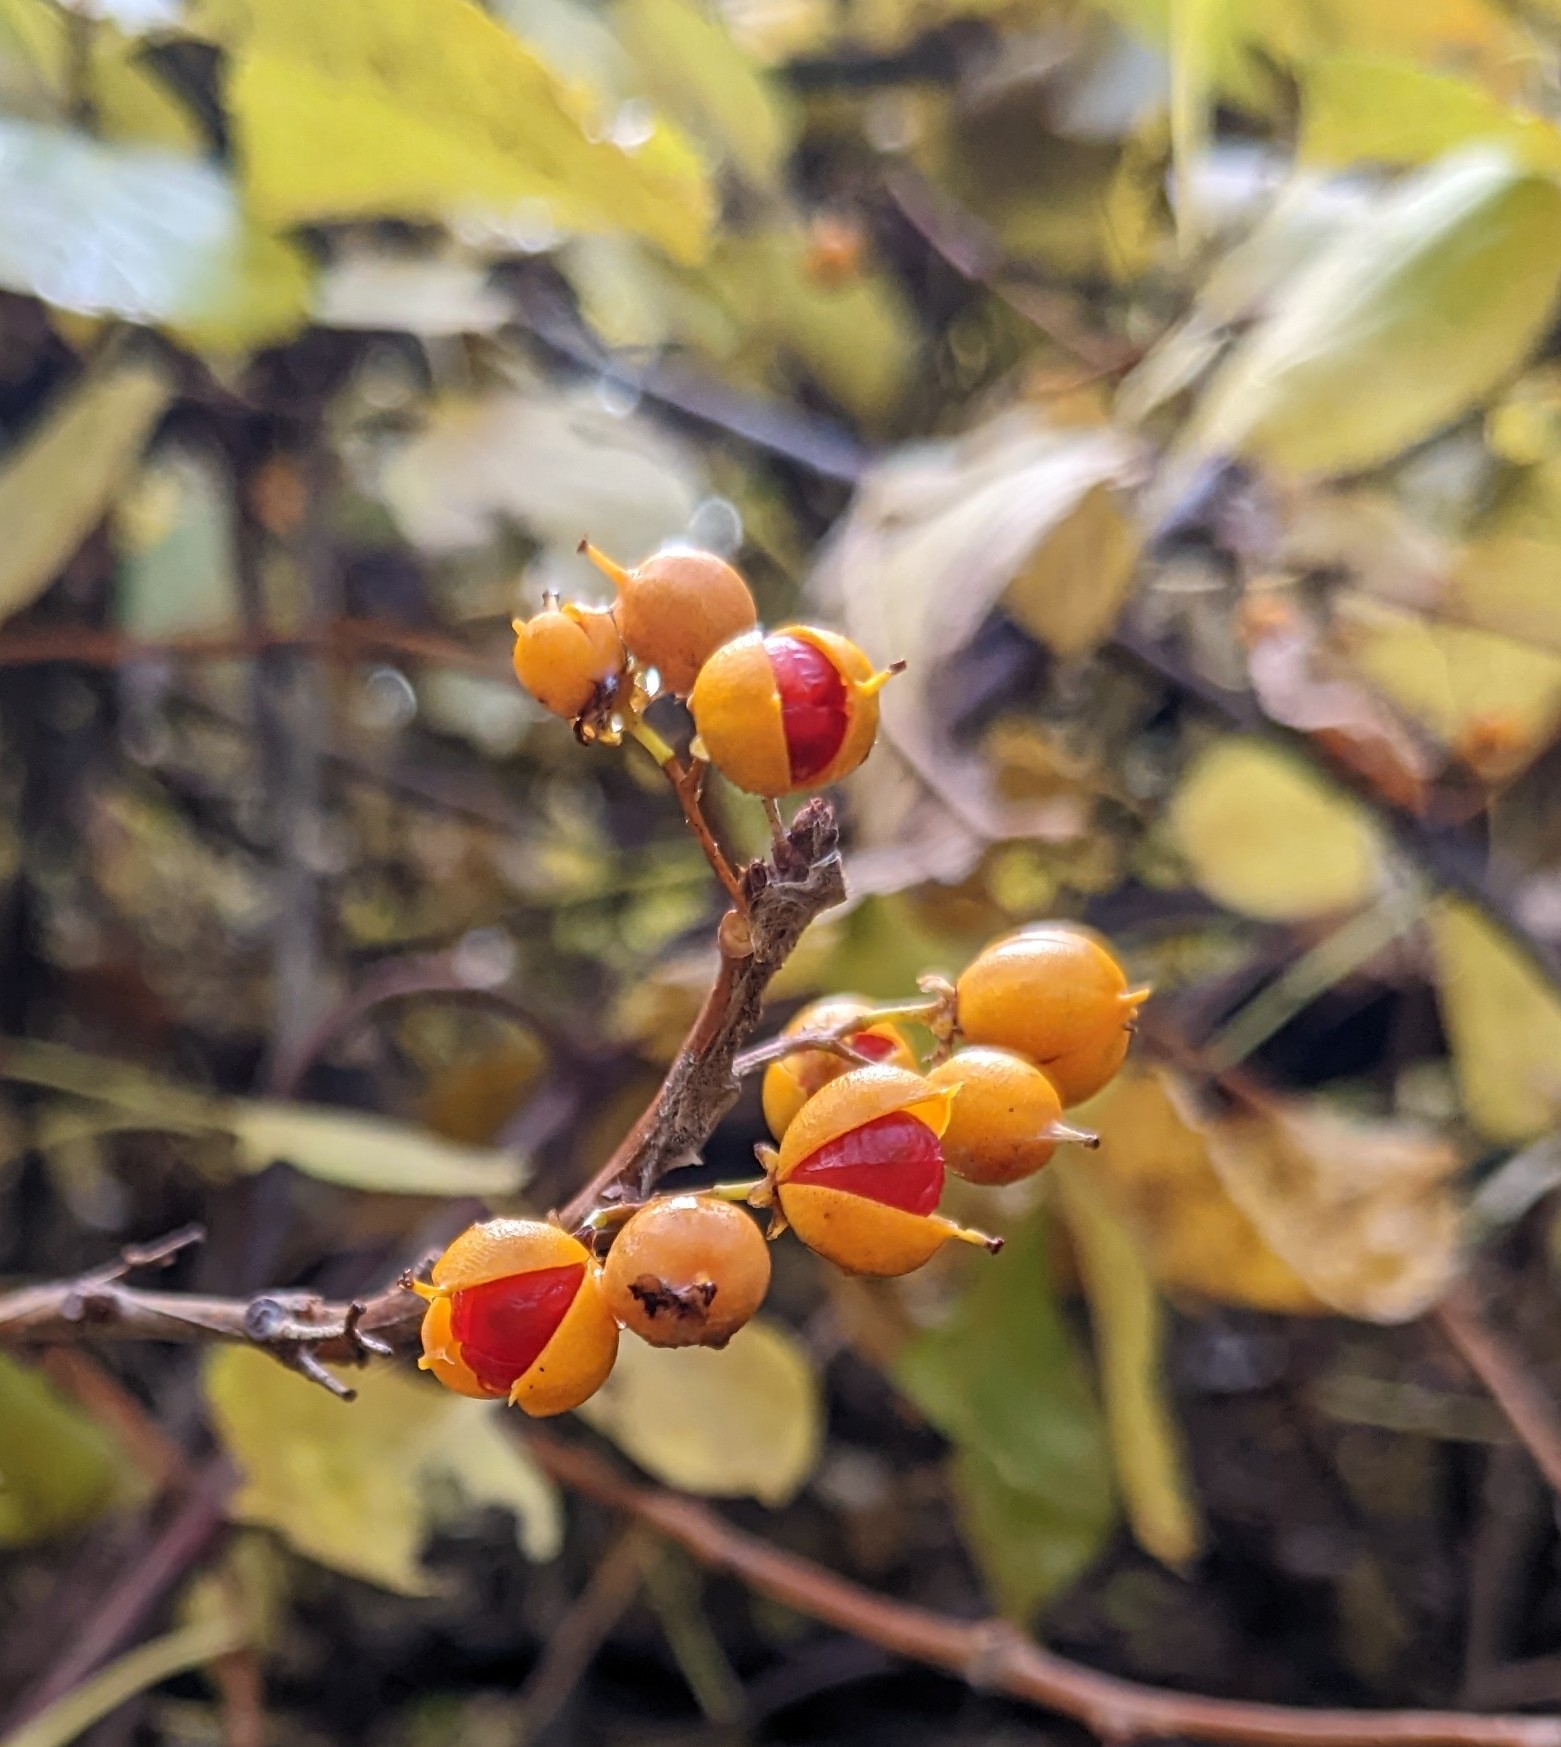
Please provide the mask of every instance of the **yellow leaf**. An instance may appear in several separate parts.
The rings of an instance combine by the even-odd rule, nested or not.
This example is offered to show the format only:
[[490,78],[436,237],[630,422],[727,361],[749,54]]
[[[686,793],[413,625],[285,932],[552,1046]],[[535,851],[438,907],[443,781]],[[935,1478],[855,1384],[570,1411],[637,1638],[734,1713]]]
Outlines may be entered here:
[[1462,746],[1469,731],[1498,720],[1515,747],[1537,753],[1561,724],[1561,654],[1497,632],[1422,619],[1418,614],[1377,603],[1361,595],[1341,595],[1335,599],[1335,623],[1350,665],[1450,748]]
[[172,374],[162,362],[117,351],[94,366],[48,405],[42,419],[0,461],[0,524],[6,531],[0,550],[0,621],[32,603],[47,587],[108,510],[118,489],[135,467],[148,436],[173,396]]
[[1179,1430],[1173,1417],[1164,1372],[1164,1320],[1159,1298],[1140,1243],[1128,1225],[1111,1209],[1093,1178],[1091,1161],[1059,1157],[1049,1172],[1060,1193],[1061,1211],[1073,1238],[1087,1295],[1118,1482],[1135,1538],[1151,1555],[1176,1568],[1185,1567],[1200,1551],[1202,1534]]
[[1429,167],[1400,184],[1292,279],[1263,322],[1236,346],[1194,413],[1181,456],[1236,455],[1297,475],[1356,471],[1380,464],[1469,410],[1520,365],[1546,327],[1561,274],[1561,187],[1547,177],[1524,170],[1497,148],[1472,148]]
[[1486,141],[1507,147],[1515,161],[1538,170],[1561,171],[1561,132],[1551,122],[1509,107],[1480,84],[1407,61],[1348,55],[1323,56],[1304,67],[1301,78],[1302,121],[1298,155],[1304,163],[1350,167],[1363,161],[1396,164],[1418,164],[1469,142]]
[[1257,739],[1235,736],[1216,741],[1197,758],[1183,777],[1170,806],[1170,827],[1175,843],[1189,863],[1194,881],[1214,899],[1246,914],[1270,920],[1291,920],[1351,909],[1371,895],[1381,877],[1383,844],[1379,830],[1361,806],[1294,756]]
[[612,15],[619,40],[632,58],[635,78],[659,107],[728,159],[755,186],[773,191],[780,187],[796,129],[793,106],[779,88],[755,69],[717,17],[689,0],[618,0]]
[[660,1481],[684,1490],[712,1496],[752,1496],[772,1506],[787,1503],[810,1476],[820,1454],[822,1414],[817,1377],[799,1342],[781,1326],[760,1317],[740,1331],[724,1349],[654,1349],[630,1337],[622,1343],[617,1364],[606,1385],[579,1410],[582,1417]]
[[495,1196],[514,1192],[525,1181],[528,1171],[522,1158],[494,1149],[459,1144],[388,1118],[347,1110],[263,1100],[231,1100],[217,1107],[217,1119],[235,1135],[244,1164],[258,1171],[281,1159],[316,1178],[348,1187],[388,1193]]
[[1561,1001],[1547,978],[1479,912],[1460,899],[1442,898],[1432,910],[1431,925],[1440,1007],[1465,1108],[1471,1120],[1492,1139],[1516,1144],[1553,1129],[1561,1109]]
[[609,127],[521,43],[469,0],[244,0],[226,30],[233,61],[227,95],[242,171],[256,212],[277,227],[376,216],[492,223],[497,237],[517,224],[530,238],[568,229],[625,229],[650,238],[682,260],[699,257],[713,216],[713,193],[699,160],[677,132],[654,119],[618,144]]
[[1089,1107],[1089,1121],[1100,1129],[1102,1144],[1087,1168],[1139,1241],[1154,1277],[1171,1294],[1289,1314],[1317,1313],[1324,1307],[1293,1269],[1276,1255],[1247,1214],[1233,1202],[1210,1161],[1207,1139],[1195,1118],[1171,1094],[1172,1078],[1130,1065]]
[[94,1420],[62,1396],[41,1373],[0,1353],[0,1546],[24,1545],[70,1531],[98,1517],[113,1501],[124,1457]]
[[1101,481],[1087,487],[1074,508],[1037,547],[1001,597],[1004,608],[1019,625],[1066,660],[1092,653],[1113,629],[1131,587],[1141,545],[1138,530],[1127,513],[1125,496],[1117,486]]
[[552,1558],[561,1542],[562,1518],[554,1488],[533,1463],[503,1407],[454,1396],[430,1382],[383,1365],[346,1374],[359,1396],[349,1405],[254,1348],[228,1347],[208,1355],[203,1383],[216,1432],[243,1475],[229,1514],[278,1531],[297,1551],[327,1566],[404,1594],[427,1594],[436,1587],[419,1561],[444,1485],[452,1483],[467,1504],[498,1503],[515,1512],[518,1544],[532,1560]]

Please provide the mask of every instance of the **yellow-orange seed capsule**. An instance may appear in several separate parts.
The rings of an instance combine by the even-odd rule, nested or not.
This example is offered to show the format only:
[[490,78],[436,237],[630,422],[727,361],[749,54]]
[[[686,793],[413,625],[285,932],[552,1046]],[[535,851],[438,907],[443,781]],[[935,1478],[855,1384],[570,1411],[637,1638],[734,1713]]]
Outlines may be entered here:
[[[827,1083],[843,1075],[852,1065],[849,1059],[815,1046],[782,1057],[767,1068],[762,1085],[763,1114],[774,1138],[779,1141],[802,1106]],[[901,1030],[891,1023],[877,1023],[844,1033],[843,1041],[870,1059],[916,1072],[920,1064]],[[856,995],[834,995],[812,1002],[797,1013],[784,1029],[783,1035],[834,1030],[859,1015],[869,1011],[872,1003]]]
[[896,669],[875,672],[862,649],[843,636],[813,627],[795,625],[766,635],[753,631],[725,645],[705,663],[688,701],[706,756],[739,788],[771,799],[805,787],[823,787],[854,771],[871,752],[879,722],[878,693]]
[[546,710],[570,720],[578,719],[590,706],[603,684],[624,669],[628,657],[612,610],[579,607],[573,603],[547,607],[527,621],[516,621],[513,666],[518,681]]
[[616,1235],[604,1265],[603,1282],[608,1304],[619,1322],[652,1345],[662,1347],[706,1346],[722,1348],[759,1308],[769,1287],[771,1268],[768,1246],[753,1217],[735,1205],[708,1195],[688,1194],[657,1198],[635,1213]]
[[1136,1015],[1149,990],[1130,988],[1124,971],[1110,951],[1088,930],[1063,924],[1045,924],[1028,928],[986,946],[956,982],[958,1028],[968,1042],[1010,1049],[1030,1058],[1054,1085],[1065,1107],[1080,1102],[1101,1089],[1123,1065]]
[[715,554],[697,549],[670,549],[653,555],[628,571],[583,541],[579,549],[612,579],[619,592],[617,613],[625,647],[642,666],[658,670],[663,688],[681,696],[690,692],[704,663],[719,647],[757,625],[757,611],[750,591],[739,571]]
[[1096,1136],[1061,1123],[1062,1106],[1058,1093],[1046,1075],[1027,1058],[1006,1050],[977,1045],[967,1048],[927,1073],[928,1084],[960,1088],[941,1143],[947,1168],[967,1180],[984,1185],[1005,1185],[1033,1175],[1048,1163],[1060,1141],[1071,1140],[1094,1146]]
[[947,1086],[933,1088],[919,1075],[888,1065],[856,1069],[828,1083],[793,1119],[778,1152],[766,1157],[768,1181],[760,1199],[773,1199],[786,1223],[807,1246],[850,1273],[883,1277],[904,1274],[923,1264],[953,1237],[995,1248],[999,1241],[958,1226],[934,1212],[943,1187],[944,1167],[939,1143],[956,1090]]
[[471,1226],[450,1245],[433,1268],[431,1283],[414,1287],[428,1302],[422,1326],[423,1355],[418,1363],[458,1394],[506,1400],[538,1418],[577,1407],[605,1381],[617,1356],[618,1328],[603,1295],[599,1268],[585,1246],[553,1224],[537,1220],[497,1219]]

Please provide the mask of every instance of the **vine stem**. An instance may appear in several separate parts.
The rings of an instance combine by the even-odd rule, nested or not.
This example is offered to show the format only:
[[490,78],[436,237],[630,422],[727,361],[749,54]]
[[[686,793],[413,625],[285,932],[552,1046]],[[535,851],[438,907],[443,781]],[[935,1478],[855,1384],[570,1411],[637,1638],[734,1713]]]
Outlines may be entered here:
[[1314,1710],[1221,1699],[1157,1688],[1100,1673],[1053,1654],[1003,1620],[954,1618],[881,1595],[732,1525],[714,1509],[692,1498],[630,1480],[604,1458],[546,1430],[528,1428],[524,1444],[547,1473],[569,1489],[647,1524],[712,1570],[735,1577],[756,1592],[910,1660],[945,1670],[977,1689],[1019,1698],[1080,1722],[1109,1744],[1170,1737],[1262,1747],[1561,1747],[1561,1718],[1466,1714],[1453,1712]]

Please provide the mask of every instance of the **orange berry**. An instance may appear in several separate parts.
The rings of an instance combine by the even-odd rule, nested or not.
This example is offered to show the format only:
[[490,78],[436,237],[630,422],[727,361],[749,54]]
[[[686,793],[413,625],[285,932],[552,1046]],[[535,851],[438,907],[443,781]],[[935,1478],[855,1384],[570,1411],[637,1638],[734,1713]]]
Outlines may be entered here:
[[757,611],[749,588],[739,572],[715,554],[695,549],[674,549],[658,553],[628,571],[583,541],[580,549],[612,579],[619,592],[617,612],[625,646],[642,666],[657,669],[664,689],[681,696],[690,692],[704,663],[720,646],[756,626]]
[[1055,1087],[1041,1070],[1024,1057],[1007,1050],[980,1046],[965,1049],[926,1074],[929,1085],[958,1087],[950,1121],[941,1139],[946,1167],[967,1180],[985,1185],[1005,1185],[1035,1174],[1049,1162],[1060,1140],[1073,1139],[1093,1145],[1096,1137],[1060,1124],[1062,1105]]
[[1063,924],[1047,924],[1030,927],[986,946],[956,982],[958,1029],[969,1042],[1007,1048],[1030,1058],[1054,1085],[1065,1107],[1082,1101],[1101,1089],[1123,1065],[1135,1017],[1149,990],[1129,988],[1125,973],[1107,948],[1088,931]]
[[604,1266],[603,1281],[607,1304],[620,1323],[655,1347],[705,1346],[722,1348],[759,1308],[769,1287],[771,1268],[768,1245],[753,1218],[735,1205],[706,1195],[688,1194],[657,1198],[635,1213],[617,1234]]
[[996,1242],[935,1214],[945,1175],[939,1137],[947,1123],[953,1090],[932,1087],[918,1074],[887,1065],[856,1069],[828,1083],[793,1119],[778,1152],[766,1158],[769,1181],[763,1194],[775,1200],[785,1221],[808,1247],[849,1272],[874,1276],[897,1276],[922,1265],[952,1237],[996,1247]]
[[[789,1054],[767,1067],[762,1087],[762,1105],[766,1121],[776,1140],[782,1139],[788,1126],[802,1106],[828,1082],[843,1075],[852,1065],[847,1058],[813,1047]],[[917,1072],[920,1063],[900,1029],[892,1024],[880,1023],[845,1034],[843,1041],[868,1058]],[[871,1008],[871,1002],[854,995],[834,995],[808,1004],[786,1025],[783,1035],[830,1030]]]
[[422,1326],[423,1355],[418,1364],[456,1392],[490,1399],[501,1398],[540,1418],[573,1409],[595,1392],[610,1373],[616,1356],[618,1329],[603,1296],[599,1269],[586,1246],[554,1225],[537,1220],[497,1219],[471,1226],[451,1244],[432,1269],[431,1284],[414,1287],[429,1302]]
[[572,721],[588,710],[602,685],[625,668],[627,656],[612,610],[587,608],[571,604],[547,607],[527,621],[516,621],[513,665],[518,682],[547,710]]
[[809,223],[803,257],[804,270],[815,283],[827,289],[835,289],[861,276],[867,245],[867,234],[861,221],[854,216],[836,212],[819,212]]
[[864,653],[851,641],[833,632],[795,625],[766,635],[753,631],[726,644],[706,661],[688,702],[705,754],[730,781],[747,792],[774,798],[801,788],[824,786],[854,771],[871,752],[879,721],[878,692],[895,669],[875,673]]

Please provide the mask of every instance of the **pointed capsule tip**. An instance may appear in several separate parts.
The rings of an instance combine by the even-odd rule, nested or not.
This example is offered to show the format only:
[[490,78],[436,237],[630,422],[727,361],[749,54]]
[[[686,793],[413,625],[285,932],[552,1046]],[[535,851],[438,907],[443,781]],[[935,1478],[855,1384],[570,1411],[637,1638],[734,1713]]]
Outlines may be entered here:
[[622,593],[630,581],[630,573],[591,544],[588,539],[582,539],[577,547],[577,552],[586,557],[613,582],[616,588]]
[[902,660],[893,663],[861,682],[857,688],[859,693],[866,696],[875,696],[892,678],[905,671],[907,663]]

